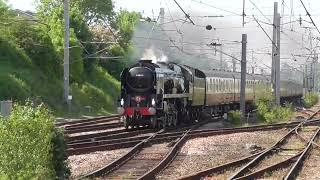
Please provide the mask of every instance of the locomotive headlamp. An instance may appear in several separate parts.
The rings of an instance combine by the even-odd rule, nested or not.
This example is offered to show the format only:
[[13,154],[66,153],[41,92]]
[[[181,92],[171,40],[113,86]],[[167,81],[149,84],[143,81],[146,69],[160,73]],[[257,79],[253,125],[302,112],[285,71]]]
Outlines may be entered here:
[[152,98],[151,103],[152,106],[155,106],[156,104],[155,100],[156,99]]
[[120,105],[123,106],[124,104],[124,100],[125,99],[121,98]]
[[152,107],[151,106],[148,110],[149,114],[151,115],[155,115],[156,113],[156,109]]

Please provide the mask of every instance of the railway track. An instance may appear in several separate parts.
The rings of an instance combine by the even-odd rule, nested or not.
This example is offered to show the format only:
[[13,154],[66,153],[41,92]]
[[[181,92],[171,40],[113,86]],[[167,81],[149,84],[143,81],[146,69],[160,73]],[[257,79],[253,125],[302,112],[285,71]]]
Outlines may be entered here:
[[208,121],[204,121],[194,125],[177,136],[177,139],[172,141],[159,144],[152,144],[151,141],[156,139],[158,135],[162,135],[165,130],[163,129],[151,135],[146,139],[142,140],[132,148],[129,152],[118,159],[107,165],[98,170],[88,174],[80,178],[89,178],[100,177],[104,179],[117,179],[121,178],[132,179],[149,179],[154,177],[156,173],[162,170],[167,164],[171,162],[178,150],[181,146],[186,140],[188,135],[192,129],[195,129]]
[[[91,137],[77,141],[68,142],[67,147],[68,147],[67,152],[68,155],[83,154],[101,150],[113,150],[115,149],[132,147],[139,143],[140,141],[149,137],[148,135],[143,135],[136,137],[123,137],[122,134],[116,135],[109,134],[105,136],[101,136],[97,138]],[[193,130],[188,134],[188,138],[204,137],[209,136],[234,133],[245,132],[262,131],[275,130],[285,128],[291,128],[300,123],[298,122],[293,122],[289,123],[282,123],[266,125],[260,125],[245,127],[233,128],[213,129]],[[156,137],[150,140],[150,144],[151,143],[167,142],[180,137],[185,131],[181,130],[176,132],[164,132],[160,134]],[[139,134],[148,133],[153,132],[149,130],[143,130],[143,133],[140,131],[133,132],[131,133]],[[318,119],[307,122],[306,125],[311,124],[319,123],[320,121]],[[135,134],[128,134],[133,135]]]
[[[110,179],[114,178],[135,179],[154,179],[156,174],[167,166],[175,157],[179,150],[188,139],[200,137],[204,137],[216,135],[220,135],[244,132],[262,131],[275,130],[285,128],[296,128],[302,122],[298,121],[288,123],[282,123],[267,125],[259,125],[247,127],[235,128],[212,129],[194,130],[187,127],[181,129],[175,132],[171,132],[170,130],[162,130],[158,132],[150,129],[126,130],[122,129],[114,131],[76,136],[70,136],[68,140],[68,155],[83,154],[101,150],[101,151],[132,147],[132,149],[126,154],[108,165],[83,177],[98,177]],[[260,152],[248,157],[210,169],[206,171],[197,173],[192,176],[184,177],[184,179],[196,179],[216,172],[220,170],[224,170],[237,165],[247,163],[251,161],[261,154],[263,152]],[[309,115],[308,121],[303,122],[303,126],[319,124],[320,123],[320,119],[312,119],[319,113],[312,110],[313,114]],[[129,171],[130,169],[134,169],[134,171]]]
[[[319,173],[320,163],[319,165],[320,159],[320,140],[319,135],[318,137],[312,144],[309,148],[310,148],[309,151],[306,151],[304,156],[302,158],[301,156],[300,162],[297,163],[297,166],[296,171],[301,171],[298,173],[296,173],[296,179],[312,179],[315,177],[320,177],[320,171]],[[300,166],[303,165],[303,167]]]
[[85,133],[97,131],[104,131],[107,129],[118,128],[122,127],[122,123],[120,123],[120,121],[119,116],[115,115],[113,116],[106,116],[93,118],[89,119],[85,119],[60,123],[56,123],[56,127],[64,128],[64,132],[70,137],[74,136],[77,133]]
[[[292,135],[294,135],[296,130],[302,126],[292,129],[285,138],[282,139],[282,141],[269,149],[263,152],[251,161],[244,166],[238,171],[229,178],[232,179],[253,179],[263,177],[265,173],[270,174],[267,176],[271,178],[274,176],[273,173],[276,170],[282,168],[288,168],[288,165],[292,164],[292,162],[304,152],[308,149],[308,144],[314,141],[314,138],[319,134],[319,128],[313,132],[311,137],[304,145],[297,143],[297,142]],[[287,176],[285,170],[283,173],[276,174],[274,178],[288,179],[292,179],[294,175],[294,171],[287,172]]]
[[[313,146],[316,137],[319,136],[319,125],[315,127],[312,131],[312,136],[309,131],[303,132],[303,128],[307,123],[314,122],[313,118],[317,115],[319,111],[316,111],[306,120],[299,123],[277,142],[272,146],[265,150],[249,156],[211,168],[180,178],[181,180],[200,179],[204,177],[211,176],[219,179],[220,175],[224,177],[228,176],[228,179],[254,179],[265,176],[267,174],[272,175],[274,171],[283,168],[291,168],[290,171],[285,171],[281,178],[287,179],[291,179],[297,175],[298,171],[301,167],[302,163],[300,162],[305,159],[306,155],[310,150]],[[297,142],[297,140],[301,140],[300,144],[295,144],[290,148],[290,142]],[[235,170],[234,169],[239,169],[235,172],[237,173],[229,174]],[[281,153],[285,155],[281,158]],[[281,177],[277,177],[278,180]]]
[[[184,132],[166,133],[162,130],[151,135],[147,139],[141,138],[137,144],[125,155],[98,170],[88,174],[81,178],[91,178],[98,177],[104,179],[150,179],[154,179],[156,174],[165,168],[175,157],[185,142],[190,138],[212,135],[225,134],[239,132],[247,132],[259,130],[263,130],[287,127],[299,127],[303,124],[300,122],[283,123],[268,126],[264,125],[252,127],[223,129],[211,130],[192,130],[190,129]],[[303,125],[319,123],[319,119],[304,121]],[[242,163],[252,159],[262,154],[261,152],[242,161]],[[165,139],[164,143],[158,143]],[[170,139],[168,135],[172,135]]]
[[86,125],[99,122],[104,122],[111,121],[117,119],[119,119],[119,116],[117,115],[114,115],[110,116],[104,116],[91,118],[85,119],[76,120],[72,121],[59,122],[55,124],[58,127],[69,126]]

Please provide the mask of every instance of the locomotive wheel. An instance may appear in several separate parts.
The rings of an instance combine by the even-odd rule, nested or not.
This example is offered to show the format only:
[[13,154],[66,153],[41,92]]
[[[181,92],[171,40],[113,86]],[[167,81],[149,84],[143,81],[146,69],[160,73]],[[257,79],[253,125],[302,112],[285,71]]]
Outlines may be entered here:
[[158,129],[162,129],[163,127],[163,121],[159,120],[161,121],[157,121],[157,127]]
[[169,116],[167,116],[169,115],[165,113],[164,117],[163,121],[162,119],[163,124],[170,126],[170,121],[171,121]]
[[126,120],[126,119],[123,121],[125,129],[127,129],[128,131],[129,126]]
[[196,120],[196,116],[194,111],[192,109],[190,113],[190,118],[192,122]]
[[127,121],[128,117],[124,116],[121,117],[121,118],[123,122],[123,124],[126,130],[127,129],[129,128],[129,125]]
[[189,123],[191,118],[191,116],[190,118],[191,114],[187,109],[183,114],[183,115],[182,119],[183,117],[182,121],[185,123]]
[[177,126],[178,118],[178,114],[177,111],[174,115],[174,116],[172,120],[172,124],[175,128]]
[[157,121],[156,117],[152,117],[150,118],[151,128],[155,129],[156,127],[157,129]]

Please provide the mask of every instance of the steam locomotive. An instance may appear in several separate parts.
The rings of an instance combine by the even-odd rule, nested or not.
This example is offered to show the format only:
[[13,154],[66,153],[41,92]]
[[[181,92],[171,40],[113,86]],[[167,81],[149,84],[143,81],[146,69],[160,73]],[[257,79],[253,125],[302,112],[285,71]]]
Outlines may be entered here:
[[[200,120],[200,116],[204,109],[209,110],[211,114],[222,114],[232,109],[238,108],[240,97],[240,74],[235,72],[215,71],[217,70],[208,71],[204,71],[185,65],[173,63],[158,62],[153,64],[151,60],[141,60],[132,66],[123,70],[121,74],[121,93],[119,101],[118,113],[120,114],[125,128],[148,125],[152,128],[171,126],[177,126],[180,122],[189,123],[193,121]],[[249,74],[246,81],[246,102],[251,102],[255,99],[256,87],[270,87],[270,80],[268,76]],[[281,81],[281,99],[302,97],[302,85],[291,81]]]

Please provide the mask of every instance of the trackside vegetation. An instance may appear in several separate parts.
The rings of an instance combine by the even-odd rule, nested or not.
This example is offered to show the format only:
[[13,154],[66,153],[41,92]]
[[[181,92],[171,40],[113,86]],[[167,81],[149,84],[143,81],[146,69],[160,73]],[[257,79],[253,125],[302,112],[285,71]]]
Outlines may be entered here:
[[271,90],[271,88],[267,87],[258,87],[256,91],[256,95],[255,100],[256,98],[255,104],[257,108],[257,112],[258,118],[262,121],[267,123],[271,123],[290,120],[293,116],[293,109],[291,105],[292,104],[285,104],[285,106],[279,106],[275,105],[275,104]]
[[[124,66],[129,63],[129,54],[131,47],[130,40],[133,34],[134,27],[140,17],[139,13],[125,11],[115,12],[112,0],[73,0],[70,5],[70,92],[72,99],[70,113],[63,99],[63,69],[64,33],[63,10],[63,0],[37,0],[37,11],[28,15],[17,10],[12,9],[7,5],[5,0],[0,0],[0,100],[11,100],[22,104],[27,98],[35,102],[44,102],[55,116],[67,116],[96,115],[101,114],[106,115],[115,113],[115,105],[120,89],[119,76]],[[119,57],[115,60],[99,59],[106,56]],[[92,42],[100,42],[95,44]]]
[[241,123],[241,111],[239,110],[233,110],[229,112],[228,113],[228,120],[232,123],[236,125],[242,124]]
[[0,150],[1,154],[0,159],[0,179],[19,179],[23,180],[36,179],[68,179],[70,172],[65,161],[66,157],[65,151],[66,145],[62,131],[54,127],[54,119],[50,112],[43,104],[36,106],[29,102],[24,105],[14,105],[12,113],[9,117],[6,118],[0,117]]
[[318,103],[319,96],[318,94],[313,92],[308,92],[310,93],[306,93],[303,98],[304,107],[309,108]]

